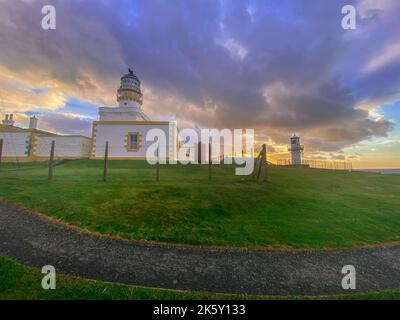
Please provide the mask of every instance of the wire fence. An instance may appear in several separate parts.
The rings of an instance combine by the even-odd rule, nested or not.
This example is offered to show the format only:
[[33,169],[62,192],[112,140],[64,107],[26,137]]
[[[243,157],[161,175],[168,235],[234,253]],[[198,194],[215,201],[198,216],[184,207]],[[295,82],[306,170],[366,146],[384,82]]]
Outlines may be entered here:
[[[148,149],[155,142],[140,142],[140,148],[131,149],[126,142],[124,145],[111,145],[107,142],[104,144],[97,144],[89,146],[85,144],[69,143],[48,139],[40,143],[40,145],[20,142],[16,143],[10,140],[4,142],[3,139],[0,139],[1,146],[0,151],[0,172],[24,171],[29,170],[43,170],[45,167],[48,171],[48,179],[53,180],[53,167],[63,163],[68,160],[91,158],[94,159],[102,160],[104,164],[103,169],[103,181],[107,181],[108,169],[110,160],[135,159],[143,159],[152,160],[156,168],[156,181],[160,180],[160,164],[170,160],[170,156],[167,143],[161,143],[152,150],[156,151],[149,158],[146,153]],[[198,154],[195,153],[195,148],[188,148],[180,154],[183,159],[192,153],[194,161],[189,158],[184,159],[197,163]],[[215,164],[216,158],[212,157],[210,152],[207,162],[210,167],[208,176],[210,181],[212,176],[211,171],[211,165]],[[179,161],[176,157],[173,161]]]
[[352,162],[342,161],[333,161],[321,160],[307,159],[303,159],[300,164],[293,164],[292,160],[288,159],[278,159],[274,164],[274,165],[279,166],[288,166],[286,167],[293,166],[301,166],[318,169],[336,170],[351,171],[353,170],[353,167]]
[[[57,141],[50,138],[41,142],[40,144],[34,144],[0,140],[0,172],[22,170],[39,170],[48,169],[49,181],[53,176],[53,167],[63,163],[68,160],[90,158],[104,160],[103,176],[103,180],[106,181],[108,172],[108,162],[115,159],[119,160],[124,159],[144,159],[153,160],[153,164],[156,164],[156,173],[157,181],[159,180],[160,172],[159,164],[171,161],[180,161],[184,160],[188,162],[205,164],[209,166],[209,180],[211,180],[212,174],[211,165],[229,163],[235,163],[236,159],[241,158],[242,162],[246,159],[254,159],[257,172],[257,180],[262,181],[266,179],[265,171],[267,167],[272,165],[281,166],[294,166],[291,160],[287,159],[281,159],[273,163],[267,161],[266,145],[263,146],[257,158],[254,158],[253,150],[251,155],[241,154],[242,155],[218,153],[207,144],[185,147],[177,155],[176,145],[173,149],[171,155],[169,148],[171,142],[160,143],[156,152],[152,155],[152,159],[147,156],[146,152],[150,146],[154,145],[154,142],[139,142],[140,147],[135,149],[130,149],[127,144],[123,145],[113,145],[108,143],[91,145],[90,143],[68,143],[64,141]],[[309,159],[303,159],[301,163],[303,167],[333,170],[343,170],[352,171],[352,163],[343,161],[328,161]]]
[[[139,142],[132,150],[126,140],[124,145],[113,145],[109,143],[90,145],[90,149],[84,155],[79,151],[86,150],[88,146],[84,144],[69,143],[55,139],[42,140],[39,146],[36,142],[31,144],[19,142],[18,144],[8,140],[0,152],[0,173],[16,171],[38,170],[33,174],[45,175],[47,171],[48,180],[52,180],[54,175],[57,176],[57,170],[53,170],[56,166],[75,159],[89,158],[100,160],[102,164],[101,166],[95,166],[99,171],[99,178],[102,173],[102,181],[108,181],[108,177],[110,164],[110,160],[131,160],[138,159],[150,161],[154,166],[155,181],[160,181],[160,164],[169,163],[173,160],[173,163],[194,163],[207,165],[208,169],[204,172],[209,181],[213,180],[214,174],[213,165],[224,164],[226,159],[230,160],[228,164],[236,164],[231,154],[225,156],[223,153],[219,154],[210,144],[204,144],[200,146],[191,146],[181,148],[179,154],[175,145],[170,151],[171,141],[154,145],[154,142]],[[257,174],[257,180],[261,181],[265,180],[265,167],[263,159],[267,158],[265,153],[264,158],[260,159],[258,167],[261,173]],[[150,158],[146,153],[152,145],[153,146]],[[243,158],[251,159],[242,153]],[[239,166],[245,164],[239,162]],[[110,169],[113,170],[112,164]],[[262,150],[266,150],[265,146]]]

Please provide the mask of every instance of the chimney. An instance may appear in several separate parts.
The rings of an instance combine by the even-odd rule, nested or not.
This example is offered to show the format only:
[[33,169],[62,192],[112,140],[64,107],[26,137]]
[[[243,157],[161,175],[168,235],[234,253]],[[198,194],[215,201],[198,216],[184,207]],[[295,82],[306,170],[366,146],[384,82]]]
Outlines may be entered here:
[[13,114],[6,114],[5,117],[6,118],[2,121],[3,125],[13,126],[15,122],[13,120]]
[[38,119],[37,120],[36,116],[31,116],[33,117],[30,117],[29,125],[29,129],[37,129]]

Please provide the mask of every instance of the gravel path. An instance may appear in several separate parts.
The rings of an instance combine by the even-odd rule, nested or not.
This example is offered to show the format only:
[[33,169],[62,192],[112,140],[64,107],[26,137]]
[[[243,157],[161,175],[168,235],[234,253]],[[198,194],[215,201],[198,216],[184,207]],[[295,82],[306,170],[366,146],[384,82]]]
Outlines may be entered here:
[[49,264],[55,266],[57,272],[81,277],[142,286],[225,293],[238,293],[272,295],[321,295],[350,293],[342,289],[341,284],[342,277],[341,270],[344,265],[354,265],[357,272],[357,289],[351,292],[400,288],[400,245],[332,251],[319,251],[301,252],[225,250],[160,246],[92,236],[53,223],[23,210],[0,203],[0,254],[11,257],[24,264],[41,268]]

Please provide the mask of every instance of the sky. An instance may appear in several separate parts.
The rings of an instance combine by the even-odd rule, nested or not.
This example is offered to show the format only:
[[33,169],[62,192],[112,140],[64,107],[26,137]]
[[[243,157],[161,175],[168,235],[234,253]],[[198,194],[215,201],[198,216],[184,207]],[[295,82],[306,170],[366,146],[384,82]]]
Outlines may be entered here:
[[[65,134],[82,134],[90,136],[91,122],[97,119],[97,108],[101,106],[116,106],[116,93],[121,76],[130,67],[141,80],[144,97],[143,110],[153,119],[177,119],[179,127],[255,129],[256,144],[268,143],[271,160],[288,158],[289,137],[295,133],[300,135],[307,159],[352,161],[355,168],[400,168],[400,4],[399,0],[279,0],[96,0],[0,0],[0,115],[13,112],[19,126],[27,127],[29,115],[39,116],[39,128]],[[346,30],[341,27],[343,5],[353,5],[357,11],[356,30]],[[42,6],[52,4],[56,9],[56,30],[42,30]]]

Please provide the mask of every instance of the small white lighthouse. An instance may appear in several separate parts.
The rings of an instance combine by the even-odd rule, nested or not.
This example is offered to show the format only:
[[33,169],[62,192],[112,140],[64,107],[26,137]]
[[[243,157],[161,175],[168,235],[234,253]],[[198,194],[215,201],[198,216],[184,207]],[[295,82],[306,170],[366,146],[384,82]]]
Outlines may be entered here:
[[290,152],[291,150],[292,165],[297,166],[302,164],[302,158],[301,158],[303,150],[304,150],[304,146],[300,144],[300,137],[295,135],[294,134],[292,138],[291,136],[291,146],[289,149]]

